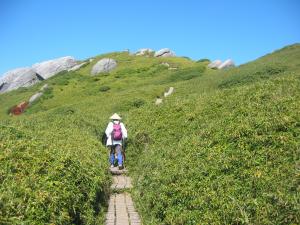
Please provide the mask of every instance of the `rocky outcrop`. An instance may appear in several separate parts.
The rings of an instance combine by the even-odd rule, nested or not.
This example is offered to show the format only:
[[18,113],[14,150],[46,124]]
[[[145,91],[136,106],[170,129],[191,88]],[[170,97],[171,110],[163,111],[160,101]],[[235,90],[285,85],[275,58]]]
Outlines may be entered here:
[[75,71],[79,69],[83,66],[87,64],[87,62],[83,62],[83,63],[76,65],[69,69],[67,70],[70,71]]
[[214,69],[223,69],[231,67],[234,67],[235,65],[233,60],[229,59],[228,59],[223,62],[220,60],[216,60],[214,61],[209,64],[208,65],[209,68]]
[[164,100],[160,98],[156,98],[155,105],[158,105],[162,103],[163,101]]
[[102,72],[109,72],[114,69],[117,65],[117,62],[113,59],[108,58],[104,58],[100,60],[93,66],[93,67],[91,71],[92,76],[93,75],[96,75]]
[[[31,68],[20,68],[13,70],[9,71],[3,75],[0,79],[0,93],[2,93],[17,89],[20,87],[28,87],[35,84],[42,80],[47,79],[55,75],[60,72],[65,70],[70,71],[75,71],[77,70],[86,64],[86,62],[77,65],[75,58],[69,56],[59,58],[38,63],[34,64]],[[117,66],[117,62],[113,59],[105,58],[98,61],[93,67],[91,71],[92,76],[102,72],[109,72]],[[165,48],[158,51],[153,55],[156,57],[169,57],[176,56],[174,52],[167,48]],[[149,48],[139,49],[136,55],[146,55],[155,52]],[[92,62],[95,59],[91,58],[88,62]],[[167,62],[164,66],[168,66]]]
[[166,62],[163,62],[160,64],[169,68],[170,66],[170,64]]
[[220,60],[214,60],[214,61],[208,64],[208,67],[212,69],[218,68],[218,65],[219,67],[222,63],[222,61]]
[[41,93],[42,92],[49,88],[48,84],[44,84],[40,89]]
[[172,94],[174,90],[174,87],[170,87],[168,91],[164,93],[164,97],[166,97]]
[[0,93],[2,93],[6,92],[7,88],[8,90],[9,84],[7,83],[1,83],[0,86]]
[[0,93],[2,93],[17,89],[21,87],[28,87],[33,85],[37,83],[42,80],[47,79],[51,77],[64,70],[75,71],[85,64],[84,63],[77,65],[76,60],[70,56],[60,58],[46,61],[39,63],[34,64],[30,69],[30,67],[22,68],[15,69],[7,72],[0,78]]
[[179,68],[175,67],[171,67],[171,65],[170,64],[166,62],[163,62],[159,65],[162,65],[168,68],[168,70],[176,70]]
[[67,70],[73,67],[77,64],[75,58],[74,58],[70,56],[66,56],[66,57],[59,58],[51,60],[46,61],[39,63],[34,64],[32,67],[35,71],[45,79],[47,79],[64,70]]
[[140,56],[154,53],[155,51],[149,48],[141,48],[143,49],[139,49],[135,54],[136,56]]
[[[165,98],[171,95],[174,91],[174,87],[171,87],[168,89],[169,90],[163,93],[163,97]],[[155,101],[155,105],[159,105],[163,103],[163,98],[158,96],[157,97]]]
[[30,97],[29,102],[30,105],[34,102],[38,100],[43,94],[42,92],[37,92],[37,93]]
[[154,55],[156,57],[173,57],[177,56],[174,54],[176,53],[167,48],[163,48],[163,49],[156,51]]
[[218,66],[218,69],[223,69],[231,67],[234,67],[235,65],[233,60],[229,59],[227,59],[227,60],[222,63],[222,64]]
[[20,87],[28,87],[41,81],[44,79],[31,68],[19,68],[6,72],[0,80],[0,93],[2,93],[14,90],[19,88]]

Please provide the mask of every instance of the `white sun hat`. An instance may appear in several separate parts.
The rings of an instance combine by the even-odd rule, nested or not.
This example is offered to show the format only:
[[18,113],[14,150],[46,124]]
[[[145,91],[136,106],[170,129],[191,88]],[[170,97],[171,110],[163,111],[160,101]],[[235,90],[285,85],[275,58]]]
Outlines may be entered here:
[[116,113],[114,113],[110,118],[110,119],[115,120],[121,120],[122,118]]

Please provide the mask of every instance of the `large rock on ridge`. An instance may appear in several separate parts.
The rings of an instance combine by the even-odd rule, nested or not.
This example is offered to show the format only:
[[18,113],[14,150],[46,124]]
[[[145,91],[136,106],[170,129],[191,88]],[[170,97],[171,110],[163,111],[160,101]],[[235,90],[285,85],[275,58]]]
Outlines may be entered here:
[[167,48],[162,48],[164,49],[161,49],[155,52],[154,57],[173,57],[177,56],[174,54],[176,53]]
[[42,92],[38,92],[36,93],[30,97],[29,102],[29,104],[31,104],[39,99],[43,94]]
[[227,60],[222,63],[222,64],[218,66],[218,69],[223,69],[231,67],[234,67],[235,65],[233,60],[229,59],[227,59]]
[[136,56],[140,56],[150,54],[155,52],[155,51],[149,48],[141,48],[143,49],[139,49],[135,54]]
[[80,64],[74,66],[69,69],[68,68],[68,72],[73,71],[75,71],[79,69],[83,66],[87,64],[87,62],[84,62]]
[[100,60],[93,66],[93,67],[91,71],[92,76],[93,75],[97,75],[98,73],[105,72],[109,72],[114,69],[117,65],[117,62],[113,59],[108,58],[104,58]]
[[43,77],[36,73],[36,71],[31,68],[19,68],[6,72],[0,79],[0,93],[2,93],[14,90],[19,88],[20,87],[28,87],[33,85],[43,80]]
[[209,68],[214,69],[223,69],[231,67],[234,67],[235,65],[234,61],[230,59],[228,59],[223,62],[220,60],[216,60],[212,62],[209,64],[208,65]]
[[208,67],[212,69],[218,68],[222,63],[222,61],[220,60],[214,60],[214,61],[208,64]]
[[77,64],[75,58],[74,58],[70,56],[65,56],[67,57],[63,57],[34,64],[32,67],[35,71],[45,79],[47,79],[64,70],[67,70],[73,67]]

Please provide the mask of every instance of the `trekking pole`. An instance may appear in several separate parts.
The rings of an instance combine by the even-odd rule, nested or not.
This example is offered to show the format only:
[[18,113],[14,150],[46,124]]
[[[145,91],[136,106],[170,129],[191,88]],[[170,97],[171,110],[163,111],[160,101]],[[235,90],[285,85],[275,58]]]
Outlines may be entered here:
[[126,158],[125,151],[125,140],[126,139],[122,138],[122,146],[123,150],[122,153],[123,151],[123,155],[124,163]]

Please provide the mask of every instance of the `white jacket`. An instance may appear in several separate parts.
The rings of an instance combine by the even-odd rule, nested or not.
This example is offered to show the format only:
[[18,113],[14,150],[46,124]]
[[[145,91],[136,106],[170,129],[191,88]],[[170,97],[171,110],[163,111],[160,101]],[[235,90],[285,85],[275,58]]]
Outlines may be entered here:
[[[122,145],[122,140],[117,141],[115,140],[112,141],[112,139],[111,135],[113,131],[113,122],[109,122],[109,123],[105,131],[107,138],[106,146],[117,145],[117,144]],[[121,122],[120,121],[121,130],[123,139],[126,138],[127,138],[127,131],[123,123]]]

